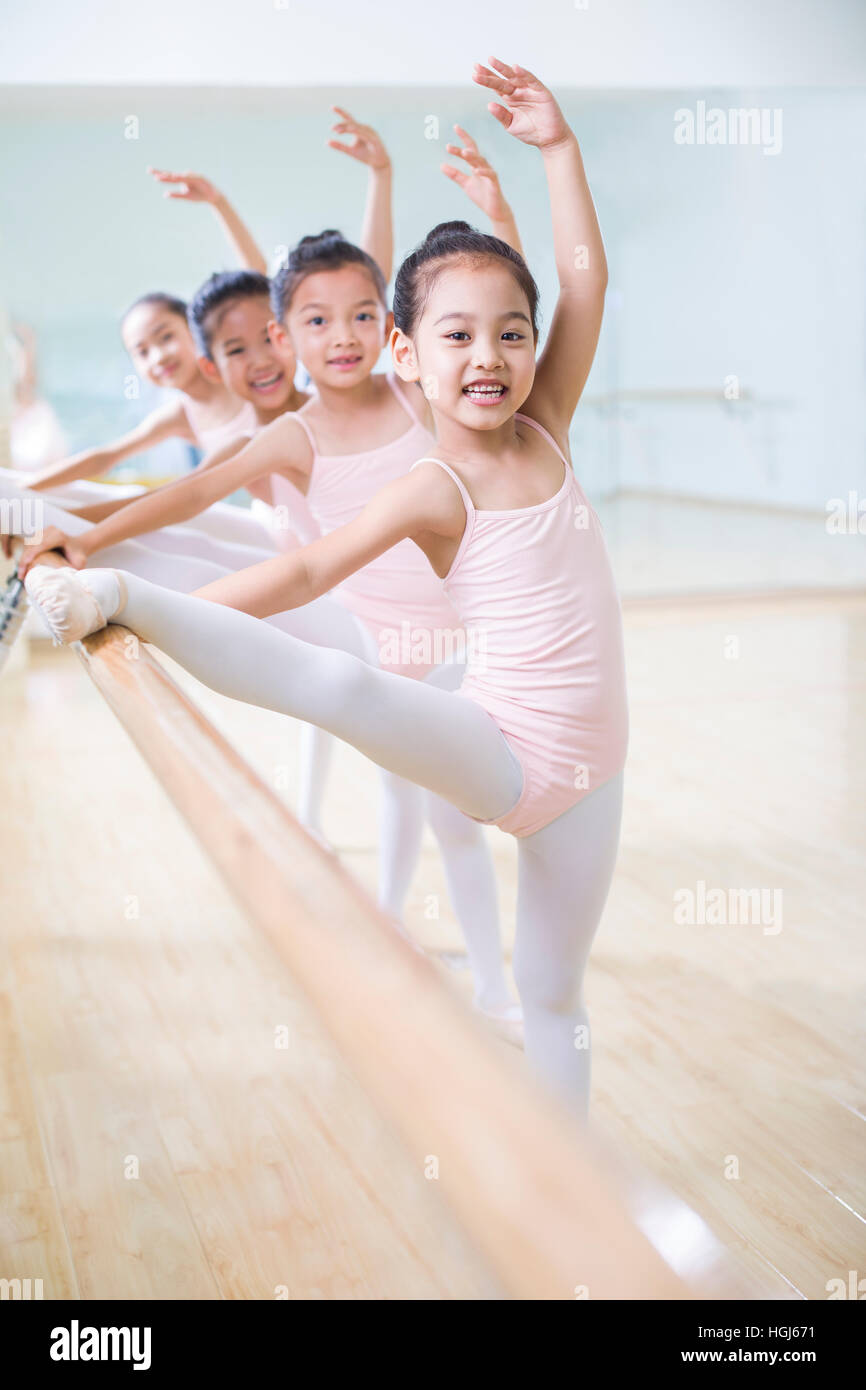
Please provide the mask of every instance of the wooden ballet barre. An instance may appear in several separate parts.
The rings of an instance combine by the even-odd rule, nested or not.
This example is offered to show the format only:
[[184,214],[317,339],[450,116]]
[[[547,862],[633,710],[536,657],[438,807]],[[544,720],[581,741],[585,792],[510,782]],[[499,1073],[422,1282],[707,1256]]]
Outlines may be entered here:
[[[321,848],[127,628],[112,624],[76,646],[92,679],[195,833],[243,909],[262,927],[319,1014],[333,1040],[379,1110],[401,1136],[422,1180],[431,1158],[437,1159],[439,1189],[506,1294],[522,1299],[673,1299],[746,1296],[721,1247],[691,1209],[644,1174],[630,1193],[611,1180],[609,1158],[546,1092],[505,1065],[498,1046],[461,1001],[446,989],[432,964],[403,940],[353,877]],[[698,1232],[680,1267],[688,1269],[688,1286],[639,1227],[641,1214],[656,1223],[662,1209],[671,1229]],[[53,554],[40,557],[40,563],[64,563]]]

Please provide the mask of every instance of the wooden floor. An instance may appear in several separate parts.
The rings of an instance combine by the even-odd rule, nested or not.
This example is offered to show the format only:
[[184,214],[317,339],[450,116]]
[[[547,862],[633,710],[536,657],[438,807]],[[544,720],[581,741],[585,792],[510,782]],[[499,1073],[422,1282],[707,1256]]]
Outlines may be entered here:
[[[35,643],[0,684],[0,1278],[43,1278],[45,1298],[473,1298],[498,1296],[438,1199],[362,1095],[265,940],[245,921],[72,653]],[[866,1268],[866,1090],[862,1063],[864,956],[860,936],[866,852],[866,597],[626,606],[632,732],[621,857],[587,978],[594,1042],[594,1123],[694,1207],[744,1266],[756,1296],[826,1298],[828,1281]],[[166,659],[170,672],[291,805],[297,758],[297,725],[213,695]],[[326,828],[348,866],[374,888],[376,775],[361,757],[341,746],[335,764]],[[780,891],[783,924],[677,925],[673,896],[702,882],[710,889]],[[461,949],[431,840],[413,882],[409,924],[426,945]],[[490,830],[499,875],[506,947],[510,951],[515,895],[513,842]],[[522,1055],[502,1045],[511,1065],[524,1066]],[[468,990],[466,973],[454,972],[452,987]],[[656,1233],[675,1252],[677,1231]]]

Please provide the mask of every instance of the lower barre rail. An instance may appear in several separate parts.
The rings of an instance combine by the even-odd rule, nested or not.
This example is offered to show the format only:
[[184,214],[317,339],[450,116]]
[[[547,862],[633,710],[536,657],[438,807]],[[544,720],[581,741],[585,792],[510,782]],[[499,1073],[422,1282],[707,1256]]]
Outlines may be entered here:
[[[309,835],[140,642],[120,625],[113,624],[76,645],[90,676],[193,831],[244,910],[266,933],[376,1107],[402,1139],[421,1177],[429,1154],[438,1158],[439,1188],[469,1238],[508,1295],[526,1299],[675,1299],[748,1296],[722,1248],[694,1212],[644,1173],[632,1185],[611,1181],[612,1166],[595,1140],[546,1092],[505,1064],[497,1046],[462,1001],[446,989],[431,962],[411,948],[348,872]],[[670,1229],[693,1233],[677,1260],[647,1235],[662,1210]]]

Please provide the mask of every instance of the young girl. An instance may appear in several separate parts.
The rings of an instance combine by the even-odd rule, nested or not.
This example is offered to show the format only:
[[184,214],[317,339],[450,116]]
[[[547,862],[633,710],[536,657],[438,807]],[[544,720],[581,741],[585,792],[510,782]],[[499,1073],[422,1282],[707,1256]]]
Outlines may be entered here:
[[[74,640],[115,620],[162,648],[205,683],[235,698],[316,721],[389,769],[446,797],[469,816],[509,831],[519,842],[519,898],[514,970],[524,1010],[527,1056],[586,1115],[591,1067],[582,975],[606,898],[618,847],[628,728],[621,612],[601,527],[572,471],[566,452],[570,421],[590,369],[599,335],[607,276],[603,246],[577,142],[551,93],[529,71],[491,59],[491,68],[476,67],[475,80],[503,97],[488,108],[507,130],[542,153],[549,188],[560,293],[544,353],[535,362],[537,291],[522,259],[501,242],[454,223],[436,228],[402,266],[397,278],[392,352],[402,381],[426,381],[437,428],[438,448],[378,494],[354,520],[304,548],[208,586],[199,596],[179,596],[113,570],[31,569],[25,583],[60,641]],[[456,694],[364,665],[343,653],[312,648],[253,619],[313,599],[407,539],[419,546],[453,598],[468,631],[485,640],[470,647],[467,676]],[[333,372],[359,370],[345,344],[341,363],[325,353]]]
[[[381,272],[369,256],[334,233],[304,238],[274,282],[274,310],[283,322],[270,325],[274,345],[291,342],[312,377],[317,394],[300,412],[280,417],[232,459],[160,489],[74,539],[49,531],[40,548],[61,547],[74,564],[86,564],[98,550],[172,521],[188,520],[235,490],[267,476],[276,503],[279,484],[304,493],[321,532],[328,533],[358,514],[382,484],[405,475],[417,457],[434,445],[429,410],[417,386],[372,373],[392,325]],[[380,830],[380,902],[396,920],[401,917],[427,814],[442,850],[452,900],[466,937],[479,1007],[499,1019],[513,1039],[521,1016],[510,998],[503,971],[493,868],[481,833],[448,805],[385,771]],[[376,638],[382,663],[394,672],[452,687],[460,683],[463,635],[457,614],[420,551],[407,540],[340,586],[335,596]],[[483,193],[498,228],[516,240],[513,216],[497,188],[492,201],[487,177]],[[475,197],[474,183],[467,178],[466,192]]]
[[[250,402],[240,400],[217,378],[202,372],[187,321],[187,304],[175,296],[158,291],[138,298],[121,320],[121,335],[136,371],[160,389],[173,388],[180,396],[152,413],[129,433],[99,449],[85,451],[28,479],[32,490],[47,491],[60,501],[59,487],[74,481],[100,476],[123,460],[174,437],[198,446],[206,456],[219,451],[257,426]],[[351,156],[368,166],[369,174],[361,243],[381,266],[386,279],[390,278],[393,254],[390,175],[390,159],[377,133],[340,108],[333,108],[342,118],[332,126],[334,132],[351,136],[351,144],[329,139],[328,146]],[[214,209],[242,266],[262,274],[267,270],[264,256],[235,209],[218,189],[201,174],[148,170],[159,182],[183,185],[165,195],[172,199],[206,202]],[[71,500],[102,501],[105,495],[91,488],[65,494]],[[230,538],[244,541],[241,533]]]
[[[174,436],[199,444],[209,460],[235,452],[264,421],[256,406],[268,404],[245,394],[240,400],[230,383],[200,358],[188,323],[188,305],[172,296],[157,293],[136,301],[122,322],[124,342],[141,371],[158,387],[172,386],[181,390],[181,398],[151,414],[127,436],[102,449],[87,452],[27,479],[27,489],[48,493],[55,507],[66,505],[76,519],[68,528],[71,535],[80,532],[79,521],[97,522],[146,490],[137,486],[121,488],[80,480],[109,470],[122,459]],[[378,133],[335,106],[341,119],[331,127],[335,133],[350,135],[352,144],[329,139],[328,145],[369,166],[368,188],[361,241],[389,278],[393,253],[390,159]],[[167,193],[167,197],[209,202],[217,213],[242,264],[260,272],[265,259],[245,225],[223,195],[202,175],[150,170],[162,182],[184,182],[184,188]],[[274,536],[247,509],[219,505],[197,518],[196,529],[218,540],[274,550]],[[0,500],[24,502],[22,479],[11,470],[0,469]],[[284,408],[296,409],[307,397],[297,391]],[[64,530],[64,518],[53,509],[49,524]],[[227,403],[231,406],[230,416],[219,421],[212,415],[212,407],[225,416]],[[154,545],[154,537],[147,535],[146,544]]]

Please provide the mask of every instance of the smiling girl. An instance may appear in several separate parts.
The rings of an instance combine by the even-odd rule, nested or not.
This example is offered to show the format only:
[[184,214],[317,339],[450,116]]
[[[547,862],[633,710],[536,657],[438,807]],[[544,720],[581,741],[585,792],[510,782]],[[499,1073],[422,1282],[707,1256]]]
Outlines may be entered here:
[[[320,723],[389,770],[429,788],[470,816],[516,836],[520,885],[514,971],[524,1010],[526,1054],[543,1078],[586,1115],[590,1077],[589,1024],[582,990],[586,962],[608,893],[618,847],[628,723],[621,611],[601,526],[575,476],[567,455],[569,424],[591,368],[600,329],[607,275],[603,245],[577,142],[551,93],[528,70],[493,60],[473,77],[502,98],[488,107],[506,130],[541,153],[548,182],[560,291],[545,348],[536,362],[538,292],[522,258],[499,240],[455,223],[438,226],[400,268],[391,349],[402,383],[427,382],[438,442],[407,475],[390,481],[355,518],[306,547],[210,585],[197,596],[180,596],[114,570],[30,569],[26,587],[60,641],[70,641],[115,620],[164,650],[204,683],[235,698]],[[304,605],[409,541],[443,582],[468,631],[482,638],[483,660],[470,659],[458,693],[403,679],[338,652],[313,648],[254,620],[291,604]],[[366,442],[385,432],[382,387],[364,384],[368,329],[340,319],[319,348],[324,392],[335,397],[329,446],[341,437],[337,382],[355,384],[366,416]],[[295,296],[299,311],[332,313],[335,293],[310,274]],[[301,450],[293,446],[290,466],[302,477]],[[270,429],[297,428],[297,417]]]

